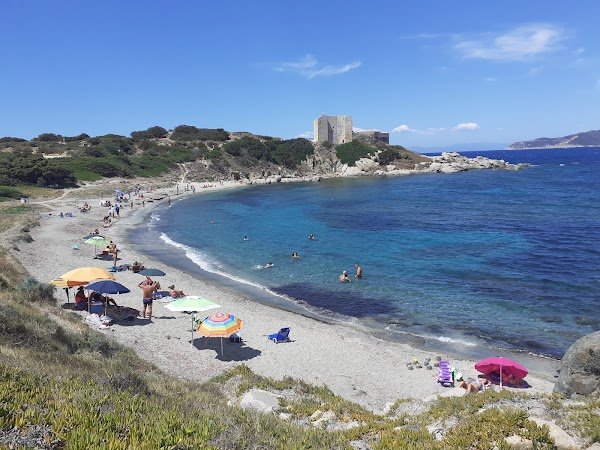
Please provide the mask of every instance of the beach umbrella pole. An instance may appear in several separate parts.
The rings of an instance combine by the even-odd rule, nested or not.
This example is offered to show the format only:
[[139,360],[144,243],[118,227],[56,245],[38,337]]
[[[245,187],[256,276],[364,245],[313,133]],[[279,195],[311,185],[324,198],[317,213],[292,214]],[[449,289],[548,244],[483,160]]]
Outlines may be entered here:
[[500,385],[501,389],[503,385],[502,370],[502,365],[500,365]]
[[191,341],[191,346],[193,349],[194,343],[194,322],[193,315],[191,319],[192,324],[191,329],[192,336]]
[[223,339],[221,336],[220,340],[221,338],[221,353],[223,357]]

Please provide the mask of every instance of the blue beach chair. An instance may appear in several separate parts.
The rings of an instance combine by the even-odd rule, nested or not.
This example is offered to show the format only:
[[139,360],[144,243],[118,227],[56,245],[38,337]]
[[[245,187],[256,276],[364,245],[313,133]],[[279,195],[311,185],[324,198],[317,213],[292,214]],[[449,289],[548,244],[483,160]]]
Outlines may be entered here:
[[276,344],[280,342],[289,342],[289,335],[290,329],[291,328],[287,327],[279,330],[279,332],[274,334],[268,335],[268,339],[272,340]]

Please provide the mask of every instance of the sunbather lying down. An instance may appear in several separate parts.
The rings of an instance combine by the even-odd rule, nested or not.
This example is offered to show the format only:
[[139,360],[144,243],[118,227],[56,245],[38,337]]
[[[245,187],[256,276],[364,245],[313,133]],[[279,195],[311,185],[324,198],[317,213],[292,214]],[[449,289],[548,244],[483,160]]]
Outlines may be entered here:
[[477,380],[466,382],[462,380],[458,382],[458,386],[463,388],[467,390],[467,393],[477,392],[482,391],[486,391],[484,390],[492,384],[486,377],[478,376]]

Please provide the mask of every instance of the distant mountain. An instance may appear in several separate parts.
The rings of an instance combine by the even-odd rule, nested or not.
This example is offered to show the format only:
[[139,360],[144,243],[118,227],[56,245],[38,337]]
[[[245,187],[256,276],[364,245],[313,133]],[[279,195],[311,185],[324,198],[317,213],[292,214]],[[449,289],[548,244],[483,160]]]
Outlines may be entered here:
[[421,153],[461,152],[470,151],[476,151],[499,150],[506,148],[506,143],[492,143],[482,142],[480,143],[475,143],[457,144],[433,147],[410,146],[410,150]]
[[508,150],[530,149],[551,148],[585,147],[600,147],[600,130],[591,130],[593,131],[583,132],[567,136],[554,138],[540,138],[530,141],[524,141],[516,142],[505,148]]

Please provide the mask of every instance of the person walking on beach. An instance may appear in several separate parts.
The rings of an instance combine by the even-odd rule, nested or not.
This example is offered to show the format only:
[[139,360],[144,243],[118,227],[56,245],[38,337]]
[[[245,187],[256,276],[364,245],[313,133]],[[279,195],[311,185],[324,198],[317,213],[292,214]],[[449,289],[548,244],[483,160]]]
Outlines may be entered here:
[[143,295],[143,310],[142,315],[145,320],[146,316],[146,312],[148,314],[147,318],[151,321],[152,311],[152,307],[154,294],[158,289],[158,282],[153,282],[145,280],[137,285],[142,289]]
[[358,263],[355,264],[356,269],[356,273],[355,277],[361,279],[363,275],[362,269]]

